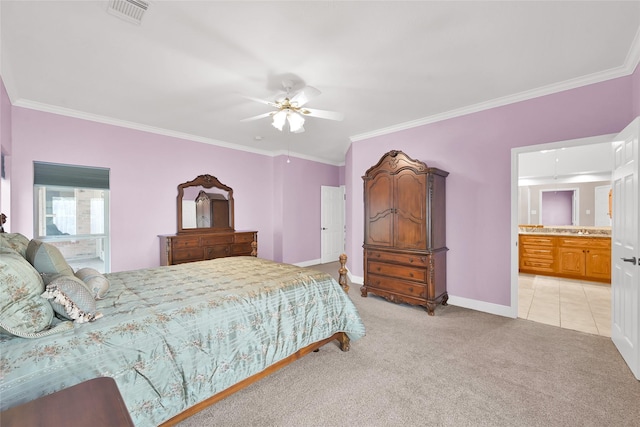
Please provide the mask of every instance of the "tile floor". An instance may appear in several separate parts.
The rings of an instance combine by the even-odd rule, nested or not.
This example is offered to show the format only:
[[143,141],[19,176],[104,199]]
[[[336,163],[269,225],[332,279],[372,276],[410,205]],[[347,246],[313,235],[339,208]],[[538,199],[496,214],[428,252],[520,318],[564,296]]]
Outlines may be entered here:
[[527,274],[519,274],[519,317],[530,320],[569,329],[610,337],[611,333],[611,298],[610,285],[599,283]]

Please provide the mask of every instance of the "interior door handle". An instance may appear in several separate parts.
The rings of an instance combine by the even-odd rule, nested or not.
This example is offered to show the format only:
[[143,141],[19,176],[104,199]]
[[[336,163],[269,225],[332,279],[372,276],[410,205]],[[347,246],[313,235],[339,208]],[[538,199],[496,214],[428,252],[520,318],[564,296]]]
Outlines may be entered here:
[[321,229],[323,230],[327,230],[329,228],[322,227]]
[[628,258],[623,258],[625,257],[621,258],[624,262],[629,262],[633,264],[634,266],[636,263],[636,257]]

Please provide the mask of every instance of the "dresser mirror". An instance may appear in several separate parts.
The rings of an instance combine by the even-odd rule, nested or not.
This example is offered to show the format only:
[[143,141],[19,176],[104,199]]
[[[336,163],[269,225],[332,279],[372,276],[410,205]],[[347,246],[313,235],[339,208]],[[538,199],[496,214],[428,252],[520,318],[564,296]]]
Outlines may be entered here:
[[183,233],[209,231],[234,231],[234,212],[233,189],[223,184],[215,177],[207,174],[199,176],[193,180],[178,185],[177,210],[178,233]]

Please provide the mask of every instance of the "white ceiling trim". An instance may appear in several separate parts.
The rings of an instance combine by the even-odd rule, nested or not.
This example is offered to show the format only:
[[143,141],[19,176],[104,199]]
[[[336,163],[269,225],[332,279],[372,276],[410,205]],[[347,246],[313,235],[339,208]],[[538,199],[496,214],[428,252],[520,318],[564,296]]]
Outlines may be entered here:
[[612,79],[631,75],[640,62],[640,28],[636,33],[630,49],[622,66],[604,71],[527,91],[453,110],[435,115],[356,135],[349,137],[352,142],[359,141],[445,120],[458,117],[531,99],[606,81]]
[[24,99],[20,99],[15,101],[12,105],[20,107],[50,113],[116,126],[131,129],[197,142],[208,144],[270,157],[275,157],[283,155],[336,166],[343,166],[344,162],[340,163],[330,162],[324,159],[289,151],[282,151],[276,152],[258,149],[241,145],[199,136],[136,123],[66,108],[28,100]]

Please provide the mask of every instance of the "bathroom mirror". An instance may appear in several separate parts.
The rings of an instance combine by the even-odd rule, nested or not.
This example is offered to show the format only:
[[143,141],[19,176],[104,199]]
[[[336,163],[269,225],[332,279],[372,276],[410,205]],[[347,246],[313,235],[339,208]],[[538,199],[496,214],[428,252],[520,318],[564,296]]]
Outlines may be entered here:
[[215,177],[207,174],[199,176],[193,180],[178,185],[177,210],[178,233],[184,233],[208,231],[234,231],[234,213],[233,190],[229,187],[223,184]]

